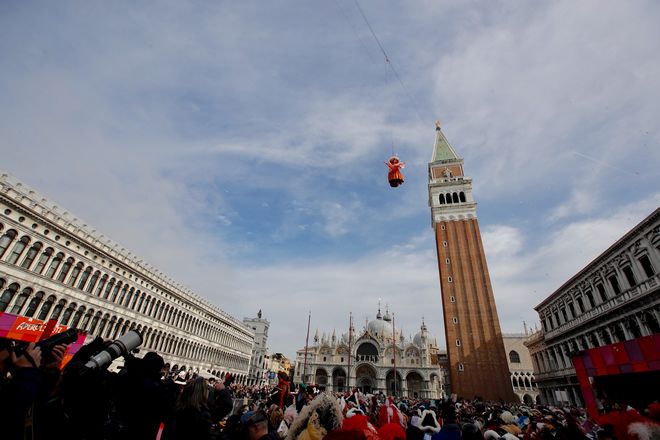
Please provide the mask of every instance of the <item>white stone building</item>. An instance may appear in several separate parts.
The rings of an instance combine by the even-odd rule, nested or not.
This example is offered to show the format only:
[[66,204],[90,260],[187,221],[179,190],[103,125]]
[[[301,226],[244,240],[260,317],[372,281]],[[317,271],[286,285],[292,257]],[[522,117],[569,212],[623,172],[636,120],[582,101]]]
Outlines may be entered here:
[[132,328],[144,335],[141,353],[156,351],[176,370],[185,369],[222,376],[227,373],[234,375],[239,383],[246,383],[255,334],[252,329],[179,284],[59,207],[7,174],[0,176],[0,296],[0,310],[41,320],[57,319],[58,323],[86,331],[90,338],[98,335],[113,340]]
[[352,328],[350,338],[348,332],[338,336],[334,330],[330,336],[320,336],[317,331],[313,341],[307,348],[307,361],[305,366],[305,348],[297,350],[296,355],[294,383],[303,383],[303,370],[305,370],[305,383],[318,385],[330,391],[344,391],[348,388],[358,388],[364,392],[371,393],[382,392],[389,395],[395,394],[400,396],[430,398],[442,398],[445,392],[443,385],[446,373],[440,360],[441,354],[434,339],[428,333],[427,328],[423,322],[420,331],[411,339],[405,337],[400,329],[393,329],[392,320],[388,311],[383,316],[379,308],[375,320],[368,322],[361,332],[357,333]]
[[266,367],[266,360],[268,331],[270,322],[262,317],[262,312],[260,309],[256,318],[244,318],[243,322],[252,329],[255,335],[254,344],[249,367],[247,385],[264,385],[268,379],[265,377]]
[[519,401],[528,404],[535,404],[539,395],[538,387],[536,384],[532,359],[528,348],[523,344],[528,336],[522,333],[518,334],[503,334],[503,339],[513,390]]
[[660,207],[566,282],[536,307],[543,328],[530,336],[525,343],[532,356],[535,374],[543,403],[550,404],[570,403],[585,406],[572,360],[573,355],[582,351],[652,335],[660,333]]

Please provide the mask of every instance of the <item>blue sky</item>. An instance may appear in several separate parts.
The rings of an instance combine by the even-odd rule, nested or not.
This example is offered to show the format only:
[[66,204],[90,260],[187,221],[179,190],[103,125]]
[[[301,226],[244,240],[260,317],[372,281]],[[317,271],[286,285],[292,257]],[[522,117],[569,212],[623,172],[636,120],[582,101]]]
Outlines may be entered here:
[[[0,4],[0,167],[234,316],[254,315],[260,307],[271,321],[270,348],[291,355],[304,343],[307,310],[312,310],[312,326],[329,332],[346,328],[349,310],[361,321],[374,315],[378,298],[389,304],[407,335],[417,333],[422,316],[444,346],[438,278],[427,197],[427,169],[434,137],[434,119],[440,119],[446,136],[465,161],[465,172],[474,179],[474,192],[503,332],[522,332],[522,321],[535,322],[534,306],[660,204],[660,58],[660,4],[652,1],[454,2],[435,1],[359,2],[406,88],[398,82],[352,0],[320,2],[110,2],[4,2]],[[393,149],[407,162],[405,185],[395,190],[387,186],[385,161]]]

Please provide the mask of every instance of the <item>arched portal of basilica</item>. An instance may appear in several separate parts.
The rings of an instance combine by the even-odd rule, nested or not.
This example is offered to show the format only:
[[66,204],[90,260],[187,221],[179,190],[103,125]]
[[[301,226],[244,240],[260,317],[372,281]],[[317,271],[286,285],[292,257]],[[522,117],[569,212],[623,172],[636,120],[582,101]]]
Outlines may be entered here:
[[378,389],[377,382],[377,373],[374,367],[368,364],[360,364],[356,370],[356,386],[361,392],[366,393],[372,393]]

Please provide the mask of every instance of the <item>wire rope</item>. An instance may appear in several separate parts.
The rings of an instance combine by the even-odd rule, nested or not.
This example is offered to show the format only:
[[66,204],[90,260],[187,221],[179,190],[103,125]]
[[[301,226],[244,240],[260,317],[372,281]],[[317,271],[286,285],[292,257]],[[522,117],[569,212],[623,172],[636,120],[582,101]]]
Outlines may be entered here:
[[426,123],[422,116],[416,101],[404,83],[400,75],[391,62],[385,49],[375,32],[362,8],[357,0],[353,0],[364,21],[381,51],[385,59],[386,67],[389,66],[394,74],[411,103],[417,116],[422,124]]

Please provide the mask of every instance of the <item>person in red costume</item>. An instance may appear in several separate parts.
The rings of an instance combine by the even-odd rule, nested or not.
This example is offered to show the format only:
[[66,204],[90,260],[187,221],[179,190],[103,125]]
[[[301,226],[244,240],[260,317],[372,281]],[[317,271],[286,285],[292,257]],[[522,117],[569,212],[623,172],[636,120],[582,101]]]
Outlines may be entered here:
[[378,417],[378,423],[379,427],[381,427],[391,423],[394,423],[404,427],[405,423],[401,413],[394,403],[393,399],[390,395],[384,404],[380,407]]
[[289,385],[288,377],[286,373],[282,371],[278,372],[278,383],[277,387],[279,390],[279,407],[284,409],[288,405],[292,402],[289,401],[291,396],[290,391],[290,383]]
[[400,161],[400,160],[397,156],[393,156],[389,158],[388,162],[385,162],[389,169],[388,178],[391,187],[397,187],[401,185],[404,181],[404,177],[401,169],[405,167],[405,163]]

